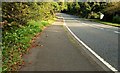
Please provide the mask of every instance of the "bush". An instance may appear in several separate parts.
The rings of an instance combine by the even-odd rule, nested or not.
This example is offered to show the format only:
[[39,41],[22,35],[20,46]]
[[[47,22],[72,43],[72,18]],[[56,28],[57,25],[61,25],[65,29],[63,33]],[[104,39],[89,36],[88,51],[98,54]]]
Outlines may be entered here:
[[49,24],[47,21],[42,21],[41,23],[45,26]]
[[101,17],[100,16],[98,13],[90,13],[88,16],[88,18],[90,18],[95,19],[93,18],[97,19]]
[[[48,25],[48,20],[49,20],[55,17],[54,12],[54,5],[53,7],[52,3],[47,2],[43,3],[45,2],[3,2],[2,5],[2,20],[3,26],[2,31],[2,55],[3,53],[2,59],[3,63],[2,67],[3,71],[14,71],[18,69],[18,65],[21,65],[22,63],[22,57],[21,57],[27,50],[30,45],[30,42],[35,35],[40,32],[41,32],[44,26]],[[42,21],[43,20],[45,21]]]
[[120,23],[120,16],[118,15],[117,15],[113,17],[113,22],[118,23]]

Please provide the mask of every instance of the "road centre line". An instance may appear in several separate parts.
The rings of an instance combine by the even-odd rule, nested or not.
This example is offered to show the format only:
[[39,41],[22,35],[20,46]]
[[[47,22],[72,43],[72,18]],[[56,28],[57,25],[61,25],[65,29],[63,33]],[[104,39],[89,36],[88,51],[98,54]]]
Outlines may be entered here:
[[81,23],[84,24],[97,29],[102,29],[102,30],[105,29],[100,27],[100,28],[98,26],[98,28],[94,26],[86,24],[87,23]]
[[101,28],[99,29],[103,29],[105,28]]
[[[103,30],[106,29],[98,26],[98,28],[91,25],[85,24],[87,23],[81,23],[84,24],[97,29],[101,29]],[[116,31],[112,31],[113,32],[119,34],[120,34],[120,32]],[[107,29],[106,31],[110,31],[110,30]]]
[[120,32],[116,31],[113,32],[118,33],[120,33]]
[[[82,41],[76,36],[66,24],[64,18],[65,17],[62,17],[64,22],[64,25],[68,30],[75,38],[76,39],[86,48],[89,50],[87,51],[89,51],[99,60],[110,69],[113,71],[119,71],[116,69],[111,65],[107,62],[101,57],[96,53],[89,47]],[[85,24],[87,23],[83,23],[81,24]]]

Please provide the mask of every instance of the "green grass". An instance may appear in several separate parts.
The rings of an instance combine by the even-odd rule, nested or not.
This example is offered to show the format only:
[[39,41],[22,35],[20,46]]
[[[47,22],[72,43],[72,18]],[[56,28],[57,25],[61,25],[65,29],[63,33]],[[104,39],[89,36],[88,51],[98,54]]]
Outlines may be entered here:
[[87,20],[96,22],[101,23],[107,25],[118,27],[120,27],[120,24],[109,22],[101,21],[98,19],[85,19]]
[[2,67],[0,67],[0,73],[2,72]]
[[0,49],[0,73],[2,72],[2,53]]
[[2,36],[3,37],[2,40],[2,62],[3,60],[2,65],[2,69],[3,73],[5,71],[14,71],[18,70],[20,64],[21,66],[23,62],[23,61],[21,56],[27,52],[27,50],[30,46],[31,41],[32,39],[36,34],[41,32],[43,28],[43,27],[47,26],[51,24],[51,21],[53,22],[53,20],[46,21],[37,21],[31,20],[26,24],[28,25],[17,28],[16,26],[12,26],[10,30],[8,31],[3,31]]

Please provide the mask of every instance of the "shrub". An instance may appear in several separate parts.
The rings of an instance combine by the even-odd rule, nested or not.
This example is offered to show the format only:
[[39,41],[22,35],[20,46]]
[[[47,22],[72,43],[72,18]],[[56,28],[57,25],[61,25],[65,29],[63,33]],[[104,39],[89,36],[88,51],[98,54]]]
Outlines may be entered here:
[[117,15],[113,17],[113,22],[118,23],[120,23],[120,16],[118,15]]
[[88,15],[88,19],[89,18],[95,19],[93,18],[97,19],[101,16],[97,13],[91,13]]

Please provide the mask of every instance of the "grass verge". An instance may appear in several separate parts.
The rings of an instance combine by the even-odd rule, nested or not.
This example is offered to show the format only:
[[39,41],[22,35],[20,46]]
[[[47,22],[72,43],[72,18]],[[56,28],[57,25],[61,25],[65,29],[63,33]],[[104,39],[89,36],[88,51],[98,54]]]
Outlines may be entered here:
[[118,27],[120,27],[120,24],[109,22],[101,21],[97,19],[84,19],[87,20],[100,23],[107,25]]
[[17,71],[21,66],[22,64],[23,66],[23,61],[22,57],[28,50],[28,49],[30,46],[32,42],[33,37],[37,35],[36,34],[40,33],[43,29],[44,27],[50,25],[53,21],[54,23],[54,20],[44,21],[38,21],[30,20],[26,26],[22,26],[18,28],[19,27],[13,26],[9,27],[12,28],[8,31],[3,31],[2,34],[2,72],[9,71]]

